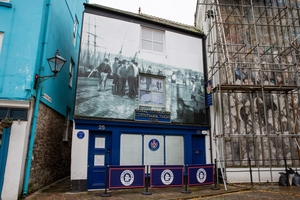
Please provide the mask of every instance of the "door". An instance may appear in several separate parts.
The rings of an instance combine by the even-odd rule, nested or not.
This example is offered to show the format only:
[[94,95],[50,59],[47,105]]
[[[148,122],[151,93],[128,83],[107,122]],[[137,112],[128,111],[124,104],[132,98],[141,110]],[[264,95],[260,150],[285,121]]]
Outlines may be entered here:
[[193,164],[206,164],[205,149],[205,136],[199,135],[194,135],[196,136],[192,136],[192,156]]
[[106,171],[106,166],[110,164],[111,139],[111,134],[107,132],[92,132],[90,133],[89,142],[88,163],[88,186],[87,184],[88,189],[98,189],[105,188],[106,180],[107,176]]
[[11,128],[3,128],[1,125],[0,128],[0,200],[1,198],[2,190],[4,178],[6,164],[8,151],[10,136]]

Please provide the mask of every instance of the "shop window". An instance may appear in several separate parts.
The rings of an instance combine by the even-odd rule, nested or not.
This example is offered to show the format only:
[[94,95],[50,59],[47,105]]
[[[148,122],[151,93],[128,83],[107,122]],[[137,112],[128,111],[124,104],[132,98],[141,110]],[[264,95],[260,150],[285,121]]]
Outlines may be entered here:
[[164,31],[143,27],[142,26],[141,43],[141,48],[144,50],[156,52],[160,53],[164,53]]
[[15,120],[22,120],[26,121],[27,119],[27,117],[28,109],[24,108],[14,108],[0,107],[0,119],[2,119],[6,117],[11,118],[13,118]]
[[123,165],[184,165],[184,140],[183,136],[174,136],[152,135],[130,134],[121,134],[120,159],[120,164]]
[[139,104],[142,106],[165,107],[165,77],[155,76],[140,75],[139,94]]

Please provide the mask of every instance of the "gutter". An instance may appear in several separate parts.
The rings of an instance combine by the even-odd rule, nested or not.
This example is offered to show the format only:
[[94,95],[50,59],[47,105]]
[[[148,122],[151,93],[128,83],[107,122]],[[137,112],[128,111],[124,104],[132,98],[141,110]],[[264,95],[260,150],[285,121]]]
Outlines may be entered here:
[[[31,167],[33,151],[35,137],[36,131],[37,118],[38,114],[39,106],[41,95],[41,85],[39,84],[37,85],[36,94],[36,99],[34,107],[32,123],[32,126],[29,138],[29,146],[27,156],[27,161],[26,165],[24,181],[23,186],[23,196],[28,194],[28,190],[29,182]],[[42,45],[43,45],[40,57],[39,67],[45,65],[46,53],[46,49],[48,42],[49,25],[50,19],[51,0],[48,0],[47,7],[45,15],[45,27],[43,35],[43,41]],[[41,73],[40,67],[39,70],[39,77]]]

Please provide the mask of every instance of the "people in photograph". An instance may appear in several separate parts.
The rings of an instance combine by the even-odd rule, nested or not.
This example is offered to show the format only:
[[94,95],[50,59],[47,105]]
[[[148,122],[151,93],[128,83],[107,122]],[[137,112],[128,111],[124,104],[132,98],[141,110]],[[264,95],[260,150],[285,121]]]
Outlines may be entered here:
[[117,71],[118,73],[118,69],[120,65],[119,61],[120,62],[118,57],[115,57],[114,62],[112,66],[113,76],[112,92],[113,96],[114,95],[118,93],[119,93],[118,88],[119,77]]
[[132,99],[135,99],[137,93],[136,88],[137,90],[136,84],[137,80],[138,68],[135,64],[135,61],[133,60],[132,59],[127,69],[127,73],[128,81],[129,90],[128,97]]
[[149,65],[146,71],[147,74],[151,74],[152,72],[152,67],[150,66]]
[[109,60],[106,58],[105,57],[104,62],[102,62],[97,68],[96,66],[96,70],[99,74],[98,89],[98,91],[101,91],[103,85],[103,89],[105,92],[106,83],[108,74],[112,73],[111,72],[111,68],[109,64]]
[[175,72],[173,72],[171,78],[171,83],[176,83],[176,77],[177,79]]
[[119,94],[122,98],[125,94],[125,89],[127,77],[126,60],[122,60],[120,67],[118,69],[117,73],[119,77],[119,84],[118,82],[119,86],[119,91],[118,96]]
[[146,80],[146,90],[150,90],[151,84],[151,78],[147,77]]

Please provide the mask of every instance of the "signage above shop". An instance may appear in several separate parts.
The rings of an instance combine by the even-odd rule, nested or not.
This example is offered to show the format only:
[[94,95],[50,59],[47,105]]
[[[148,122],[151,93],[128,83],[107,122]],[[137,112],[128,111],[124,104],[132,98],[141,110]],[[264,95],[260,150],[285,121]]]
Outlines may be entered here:
[[134,116],[134,120],[136,121],[140,121],[155,122],[170,123],[171,121],[171,113],[167,111],[161,111],[149,110],[145,110],[135,109]]

